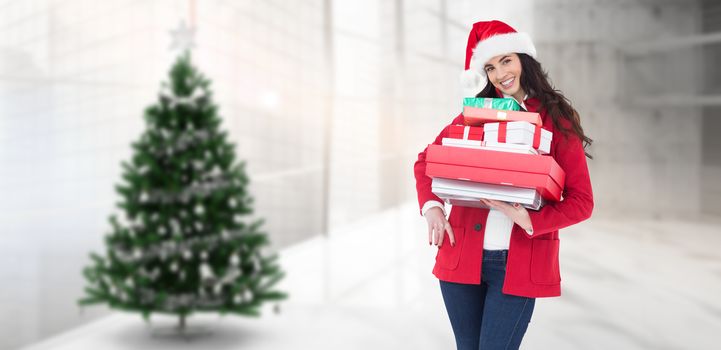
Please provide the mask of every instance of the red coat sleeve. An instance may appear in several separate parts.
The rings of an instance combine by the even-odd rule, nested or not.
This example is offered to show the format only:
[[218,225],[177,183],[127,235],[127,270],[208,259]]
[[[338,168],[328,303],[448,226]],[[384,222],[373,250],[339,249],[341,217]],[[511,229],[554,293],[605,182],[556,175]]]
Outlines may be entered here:
[[[419,213],[421,213],[422,208],[425,203],[430,200],[434,200],[443,203],[444,201],[434,194],[432,192],[431,187],[432,179],[425,174],[426,170],[426,158],[427,146],[423,151],[418,154],[418,158],[414,165],[414,172],[419,205]],[[440,132],[432,144],[441,145],[443,137],[448,137],[450,125],[458,124],[462,124],[463,117],[460,113],[455,119]]]
[[581,139],[570,131],[567,137],[559,132],[554,158],[559,165],[565,172],[565,183],[563,191],[563,200],[558,202],[549,202],[538,211],[529,211],[533,229],[533,237],[553,232],[585,220],[590,217],[594,206],[592,188],[585,155]]

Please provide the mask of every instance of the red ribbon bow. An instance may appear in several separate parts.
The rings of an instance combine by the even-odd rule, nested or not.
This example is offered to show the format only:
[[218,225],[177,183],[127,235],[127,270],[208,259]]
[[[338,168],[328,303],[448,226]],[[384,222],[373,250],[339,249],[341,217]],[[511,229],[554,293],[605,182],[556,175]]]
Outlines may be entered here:
[[[506,143],[507,131],[507,122],[500,122],[498,129],[498,137],[497,142],[502,143]],[[540,147],[541,129],[540,126],[534,124],[534,132],[532,148],[537,149]]]

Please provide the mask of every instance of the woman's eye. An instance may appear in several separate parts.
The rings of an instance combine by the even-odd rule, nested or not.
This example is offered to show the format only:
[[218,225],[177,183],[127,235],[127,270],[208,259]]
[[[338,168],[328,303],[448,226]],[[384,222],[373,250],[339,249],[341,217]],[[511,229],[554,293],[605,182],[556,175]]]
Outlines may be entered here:
[[508,59],[506,60],[504,60],[503,63],[506,64],[510,62],[512,60]]
[[489,72],[493,70],[493,67],[488,67],[487,69],[486,67],[486,72]]

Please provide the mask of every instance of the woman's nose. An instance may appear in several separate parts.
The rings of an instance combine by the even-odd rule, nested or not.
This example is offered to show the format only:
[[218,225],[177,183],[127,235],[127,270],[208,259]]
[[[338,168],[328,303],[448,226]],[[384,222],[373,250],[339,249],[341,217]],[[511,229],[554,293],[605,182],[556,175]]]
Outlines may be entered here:
[[505,77],[505,70],[502,68],[496,68],[494,71],[495,77],[494,75],[494,80],[499,81]]

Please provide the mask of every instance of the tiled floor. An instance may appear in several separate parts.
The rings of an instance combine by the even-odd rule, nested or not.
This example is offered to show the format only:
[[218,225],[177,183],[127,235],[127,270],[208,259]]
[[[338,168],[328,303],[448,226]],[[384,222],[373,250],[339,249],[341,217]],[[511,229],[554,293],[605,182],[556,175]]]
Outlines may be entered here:
[[[436,248],[427,245],[425,226],[414,205],[410,203],[332,233],[330,240],[318,238],[282,251],[281,262],[288,275],[278,287],[289,292],[292,298],[281,304],[280,313],[275,315],[268,304],[261,318],[208,315],[193,316],[189,321],[190,326],[210,329],[211,335],[185,339],[152,336],[153,329],[174,324],[173,318],[154,316],[151,325],[146,325],[139,315],[118,313],[34,345],[29,349],[181,349],[185,348],[252,349],[454,349],[453,338],[435,277],[430,273]],[[716,349],[721,341],[721,255],[721,225],[682,222],[634,221],[619,222],[593,219],[561,232],[561,265],[563,286],[562,297],[538,299],[531,324],[522,345],[523,349]]]

